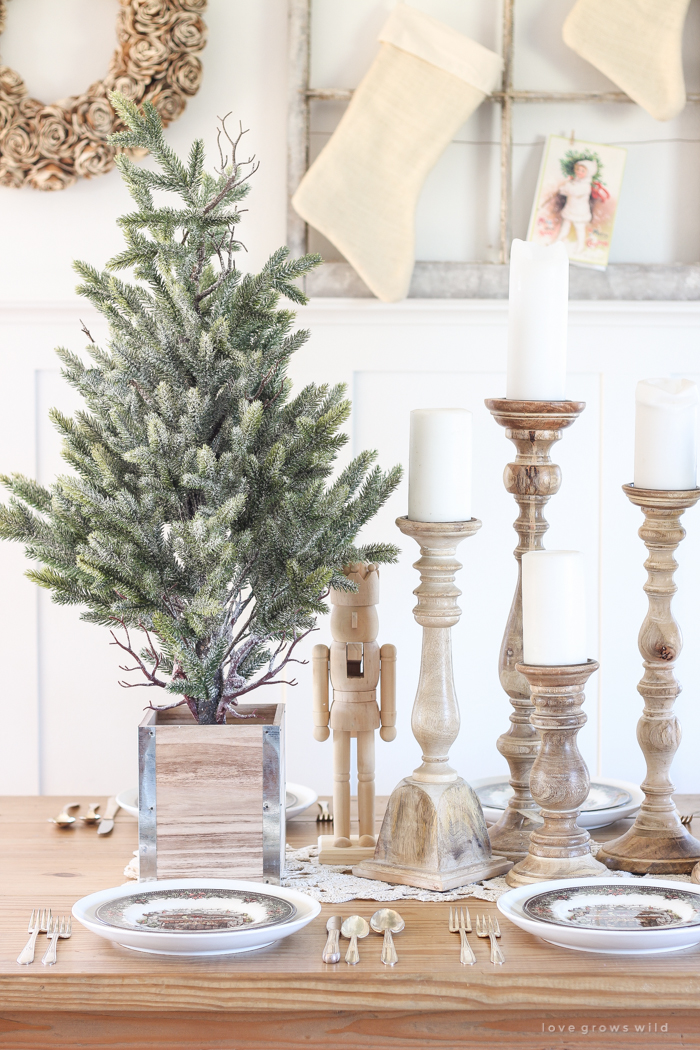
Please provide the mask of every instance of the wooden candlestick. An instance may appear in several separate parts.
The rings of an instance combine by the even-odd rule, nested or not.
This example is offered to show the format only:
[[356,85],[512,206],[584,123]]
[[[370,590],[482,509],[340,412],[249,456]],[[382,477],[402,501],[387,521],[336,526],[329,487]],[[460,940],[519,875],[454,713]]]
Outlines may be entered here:
[[530,781],[532,794],[540,809],[543,822],[530,834],[528,854],[505,875],[509,886],[519,886],[552,879],[595,876],[605,872],[605,867],[590,854],[590,833],[576,824],[581,806],[587,797],[590,785],[588,769],[578,749],[576,736],[587,719],[581,708],[586,681],[599,665],[590,659],[586,664],[566,666],[541,666],[518,664],[517,669],[529,683],[534,704],[531,723],[541,733],[541,747],[532,767]]
[[412,731],[422,750],[422,764],[394,789],[388,804],[373,858],[353,867],[354,875],[435,890],[445,890],[506,872],[511,862],[493,856],[481,807],[473,790],[449,765],[449,749],[458,735],[460,720],[452,672],[451,628],[462,615],[457,600],[461,593],[454,583],[456,573],[462,566],[456,558],[457,544],[480,529],[482,523],[475,519],[463,522],[427,523],[401,518],[396,523],[403,533],[413,537],[421,547],[421,558],[415,564],[422,581],[414,592],[419,601],[412,612],[423,630],[420,676],[412,714]]
[[671,601],[677,589],[673,579],[677,564],[673,555],[686,533],[679,520],[682,513],[700,500],[700,490],[649,490],[627,485],[622,487],[631,502],[642,508],[646,519],[638,532],[650,553],[644,565],[649,575],[644,587],[650,605],[637,640],[643,660],[644,674],[637,688],[644,699],[644,709],[637,728],[637,737],[647,763],[647,774],[641,786],[646,795],[634,824],[623,836],[606,844],[599,856],[608,868],[623,870],[638,874],[689,873],[700,858],[700,844],[681,823],[672,796],[674,787],[668,775],[681,739],[681,728],[673,709],[681,687],[674,675],[674,665],[682,647],[681,631],[672,614]]
[[585,403],[569,401],[524,401],[504,399],[488,399],[485,404],[517,449],[515,461],[506,465],[504,473],[505,489],[515,497],[520,512],[514,524],[519,540],[514,552],[517,563],[517,582],[499,656],[499,679],[513,706],[509,730],[498,738],[497,747],[508,763],[513,794],[502,816],[488,831],[494,850],[514,861],[524,858],[528,851],[530,833],[542,824],[539,810],[530,791],[530,772],[539,750],[539,735],[530,722],[533,705],[528,682],[516,668],[523,659],[522,624],[522,555],[528,551],[544,549],[543,537],[549,526],[544,516],[544,507],[561,485],[561,469],[549,458],[552,445],[562,437],[562,431],[573,424],[585,407]]

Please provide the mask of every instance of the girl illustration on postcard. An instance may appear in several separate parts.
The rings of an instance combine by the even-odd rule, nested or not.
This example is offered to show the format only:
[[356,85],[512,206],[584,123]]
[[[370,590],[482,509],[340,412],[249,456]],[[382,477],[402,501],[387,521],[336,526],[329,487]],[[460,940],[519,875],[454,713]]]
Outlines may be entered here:
[[567,165],[562,161],[563,170],[573,165],[573,174],[567,176],[557,188],[557,197],[566,199],[561,212],[561,226],[557,240],[566,242],[569,238],[572,225],[575,232],[576,242],[571,254],[581,255],[585,250],[587,227],[592,221],[595,199],[606,200],[610,195],[599,180],[594,183],[594,177],[598,176],[601,165],[595,154],[590,157],[571,158],[571,163]]

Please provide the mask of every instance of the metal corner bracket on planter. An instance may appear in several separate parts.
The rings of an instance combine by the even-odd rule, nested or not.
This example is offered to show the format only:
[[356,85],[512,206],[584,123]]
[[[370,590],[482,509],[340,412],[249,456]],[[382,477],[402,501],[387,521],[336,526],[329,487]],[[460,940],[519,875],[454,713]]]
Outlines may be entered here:
[[138,728],[139,752],[139,855],[140,881],[179,878],[230,878],[255,880],[278,885],[283,867],[285,844],[285,812],[284,705],[280,704],[240,705],[239,712],[253,717],[232,720],[225,725],[197,725],[186,707],[164,712],[148,711]]

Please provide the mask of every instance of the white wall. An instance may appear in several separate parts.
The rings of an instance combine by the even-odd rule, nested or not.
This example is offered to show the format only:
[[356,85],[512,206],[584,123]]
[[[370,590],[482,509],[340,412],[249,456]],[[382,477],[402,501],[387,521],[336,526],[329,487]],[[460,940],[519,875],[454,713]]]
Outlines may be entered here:
[[[692,176],[700,158],[700,106],[690,104],[676,120],[660,124],[635,105],[527,105],[514,107],[514,234],[524,236],[545,135],[577,133],[578,137],[627,145],[629,154],[611,256],[614,262],[696,262],[700,229],[700,181]],[[184,151],[193,137],[203,136],[213,156],[217,116],[230,111],[250,129],[250,145],[261,161],[243,228],[251,266],[257,266],[285,237],[286,0],[210,0],[207,15],[209,42],[203,56],[204,83],[182,117],[168,129],[168,140]],[[5,301],[70,298],[75,282],[69,261],[81,257],[99,263],[118,247],[119,237],[114,221],[129,203],[116,172],[54,194],[0,189],[0,290]],[[460,131],[428,178],[417,212],[417,256],[423,260],[494,260],[497,252],[499,187],[498,107],[485,103]],[[21,71],[29,87],[47,101],[84,88],[107,66],[116,0],[23,0],[8,5],[7,27],[0,40],[3,61]],[[606,90],[614,86],[561,42],[560,28],[573,0],[530,0],[516,4],[516,88],[556,90]],[[312,83],[316,86],[355,86],[376,53],[376,34],[394,0],[313,0]],[[497,51],[500,37],[500,4],[486,0],[410,0],[414,4]],[[688,91],[700,91],[700,0],[691,0],[684,38],[684,67]],[[342,105],[314,103],[312,149],[318,150],[338,121]],[[325,241],[328,259],[338,255]]]
[[[475,470],[475,511],[485,523],[478,536],[462,545],[463,620],[455,630],[455,670],[464,723],[453,757],[468,778],[502,770],[494,739],[506,728],[509,705],[498,684],[495,661],[514,582],[515,504],[502,488],[501,473],[511,448],[482,405],[483,398],[503,393],[505,303],[411,302],[390,307],[375,302],[316,301],[300,312],[300,323],[310,326],[313,336],[294,364],[294,382],[346,380],[355,402],[351,445],[378,447],[383,464],[405,459],[408,409],[424,403],[461,403],[473,409],[478,436]],[[642,544],[635,536],[641,513],[627,503],[618,486],[630,478],[634,382],[640,377],[664,371],[699,374],[700,304],[587,304],[571,307],[571,396],[581,396],[589,407],[557,449],[565,483],[550,507],[549,546],[577,546],[586,552],[590,566],[591,655],[603,660],[586,702],[590,720],[581,737],[591,768],[638,781],[644,771],[633,731],[641,705],[635,686],[642,673],[635,638],[644,612]],[[0,544],[0,664],[3,670],[4,732],[0,738],[0,792],[111,793],[136,782],[135,724],[150,693],[118,689],[116,660],[105,631],[79,623],[77,610],[57,608],[23,578],[23,555],[14,544]],[[73,257],[101,265],[120,245],[114,219],[129,205],[115,173],[56,194],[0,190],[0,472],[19,470],[47,480],[61,468],[55,437],[45,417],[48,405],[71,408],[73,395],[59,379],[53,346],[84,347],[79,318],[104,337],[104,327],[74,294]],[[261,160],[243,229],[253,267],[285,239],[285,5],[283,0],[210,0],[204,84],[182,118],[166,132],[181,151],[199,134],[213,151],[216,116],[231,110],[251,128],[251,145]],[[408,723],[417,675],[419,632],[411,617],[415,552],[394,528],[393,518],[405,509],[405,494],[399,493],[372,526],[373,533],[396,538],[404,549],[400,566],[382,571],[381,639],[399,645],[399,738],[392,744],[378,743],[378,788],[386,792],[418,762]],[[680,550],[676,610],[688,640],[678,673],[686,688],[677,705],[687,734],[675,767],[676,783],[685,790],[697,790],[694,756],[699,732],[697,652],[700,618],[694,599],[700,573],[700,511],[687,513],[688,538]],[[331,748],[311,740],[308,670],[301,668],[299,688],[289,691],[289,776],[327,792],[330,786]],[[16,0],[2,42],[2,55],[39,88],[46,63],[12,49],[35,30],[39,0]],[[444,207],[429,186],[423,200],[423,258],[448,257],[448,250],[468,252],[478,239],[449,241],[467,211],[446,212],[428,238],[429,210]],[[649,224],[654,251],[685,225],[694,246],[697,228],[677,210],[678,197],[662,191]],[[491,200],[495,184],[461,171],[469,202]],[[446,1],[429,9],[447,18],[493,7],[491,3]],[[81,33],[84,0],[62,0],[69,33]],[[77,59],[52,82],[57,93],[75,89]],[[643,121],[645,134],[664,135],[669,125],[647,127],[647,118],[632,107],[620,107],[631,121]],[[520,8],[540,13],[528,32],[534,49],[544,24],[540,0]],[[535,133],[571,128],[571,110],[554,126],[539,124]],[[537,70],[552,76],[565,65],[561,57]],[[359,9],[362,5],[334,0],[336,12]],[[686,181],[683,200],[692,204],[697,189]],[[59,6],[48,0],[41,18],[50,18]],[[78,88],[94,75],[85,65]]]
[[[189,101],[184,115],[167,130],[168,142],[185,154],[193,138],[204,138],[210,160],[215,161],[217,118],[229,112],[248,129],[249,150],[262,162],[249,198],[249,212],[240,229],[248,248],[249,265],[257,268],[286,237],[286,0],[210,0],[206,17],[210,38],[203,54],[204,76],[199,93]],[[3,301],[71,300],[77,282],[70,263],[77,258],[101,265],[120,248],[120,233],[114,221],[130,207],[130,200],[115,170],[94,180],[84,180],[59,194],[0,188],[0,294]],[[87,87],[96,73],[90,56],[97,27],[94,19],[85,26],[85,8],[94,9],[97,0],[21,0],[8,4],[7,29],[0,39],[3,62],[16,65],[30,87],[53,89],[58,97]],[[41,51],[28,51],[23,42],[35,39],[39,26],[41,39],[54,39],[52,60],[58,71],[49,79],[45,70],[47,60]],[[99,0],[104,7],[104,23],[111,20],[116,6],[112,0]],[[64,43],[72,39],[82,41],[78,53],[64,55]],[[96,39],[104,56],[104,32]]]

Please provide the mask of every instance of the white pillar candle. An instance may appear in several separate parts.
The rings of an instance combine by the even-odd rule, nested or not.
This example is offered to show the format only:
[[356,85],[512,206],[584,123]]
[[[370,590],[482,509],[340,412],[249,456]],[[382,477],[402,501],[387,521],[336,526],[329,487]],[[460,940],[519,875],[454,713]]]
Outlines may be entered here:
[[637,384],[636,397],[634,484],[638,488],[669,490],[685,490],[697,488],[697,439],[699,394],[696,384],[686,379],[659,379],[643,380]]
[[465,521],[471,519],[472,423],[472,414],[464,409],[452,408],[412,410],[410,417],[410,440],[408,518],[415,521],[434,522]]
[[587,662],[585,571],[583,554],[575,551],[531,551],[524,554],[522,560],[523,644],[523,662],[527,664],[550,666],[581,664]]
[[512,242],[510,263],[507,382],[506,398],[518,400],[565,400],[569,270],[569,259],[563,243],[545,246],[516,239]]

